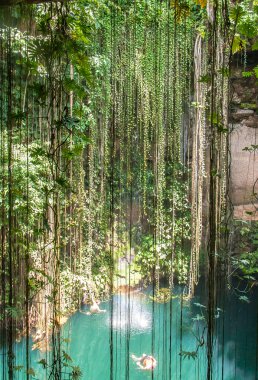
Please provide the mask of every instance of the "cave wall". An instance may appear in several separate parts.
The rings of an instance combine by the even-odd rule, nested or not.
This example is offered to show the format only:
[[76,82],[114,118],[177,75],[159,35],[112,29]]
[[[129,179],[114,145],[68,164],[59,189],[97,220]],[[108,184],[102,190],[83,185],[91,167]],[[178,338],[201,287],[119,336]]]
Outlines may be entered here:
[[230,116],[230,126],[231,130],[230,137],[230,162],[231,166],[230,185],[230,198],[233,204],[234,218],[245,220],[258,220],[258,93],[257,80],[253,74],[251,77],[243,77],[242,71],[252,71],[258,62],[258,56],[257,52],[247,54],[245,68],[243,62],[243,57],[237,56],[233,62],[231,70],[231,83]]

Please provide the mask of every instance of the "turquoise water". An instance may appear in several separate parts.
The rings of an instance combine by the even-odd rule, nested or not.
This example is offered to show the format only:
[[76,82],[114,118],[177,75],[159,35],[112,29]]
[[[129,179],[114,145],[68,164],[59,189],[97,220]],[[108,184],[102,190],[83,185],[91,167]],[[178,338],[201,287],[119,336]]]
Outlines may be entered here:
[[[82,379],[89,380],[110,380],[111,357],[113,357],[113,380],[121,380],[125,379],[134,380],[156,379],[163,380],[177,379],[188,380],[206,380],[206,351],[205,344],[199,347],[196,359],[179,356],[180,351],[195,352],[197,345],[197,338],[201,339],[202,332],[205,336],[205,321],[206,309],[201,306],[202,296],[200,286],[199,295],[191,303],[185,302],[181,312],[181,297],[174,299],[172,303],[164,304],[152,303],[147,295],[142,294],[124,295],[117,295],[110,301],[100,305],[108,311],[104,314],[88,316],[82,313],[78,312],[73,315],[62,329],[62,339],[69,339],[70,343],[63,343],[63,349],[71,356],[74,365],[78,365],[83,373]],[[214,380],[257,380],[256,361],[257,329],[257,298],[254,293],[250,303],[242,302],[232,295],[218,300],[225,306],[218,311],[217,326],[214,344],[214,358],[213,362]],[[151,373],[140,370],[132,360],[129,355],[141,356],[143,353],[152,354],[158,361],[157,368]],[[50,354],[32,351],[30,365],[35,371],[37,379],[43,380],[48,378],[48,374],[37,362],[42,359],[49,360]],[[25,341],[15,344],[16,365],[22,365],[25,361]],[[25,379],[24,370],[16,373],[16,379]],[[72,378],[64,374],[62,378],[67,379]]]

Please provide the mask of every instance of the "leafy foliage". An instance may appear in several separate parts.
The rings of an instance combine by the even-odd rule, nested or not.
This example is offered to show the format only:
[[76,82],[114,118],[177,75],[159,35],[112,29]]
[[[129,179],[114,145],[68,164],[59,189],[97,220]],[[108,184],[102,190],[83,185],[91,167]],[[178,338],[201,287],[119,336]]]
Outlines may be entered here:
[[187,358],[188,360],[193,359],[194,361],[197,357],[197,352],[195,351],[182,351],[178,354],[184,358],[182,359],[186,359]]
[[230,17],[231,27],[234,34],[233,35],[232,52],[233,54],[249,47],[253,50],[256,50],[256,47],[258,39],[258,6],[256,0],[252,1],[244,0],[231,3],[230,8]]

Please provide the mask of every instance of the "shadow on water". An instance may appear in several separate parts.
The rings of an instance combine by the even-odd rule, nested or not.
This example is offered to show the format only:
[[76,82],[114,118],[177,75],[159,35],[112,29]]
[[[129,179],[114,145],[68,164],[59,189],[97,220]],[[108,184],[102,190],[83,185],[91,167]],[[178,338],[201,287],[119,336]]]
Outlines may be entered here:
[[[149,297],[148,291],[144,294],[116,295],[108,302],[102,303],[101,307],[107,310],[104,314],[88,316],[80,312],[75,313],[69,320],[62,329],[63,350],[71,356],[73,363],[81,368],[84,380],[110,380],[111,359],[113,364],[113,380],[121,380],[125,379],[136,380],[154,379],[161,380],[206,380],[206,351],[205,344],[200,344],[196,357],[194,353],[200,342],[206,325],[205,292],[205,284],[203,280],[197,288],[196,296],[191,302],[182,300],[180,289],[176,289],[178,297],[173,299],[171,303],[161,304],[152,302]],[[216,321],[216,332],[214,342],[214,380],[256,380],[257,312],[257,298],[258,292],[255,288],[250,296],[250,303],[241,301],[230,292],[218,292],[218,317]],[[131,353],[140,356],[144,353],[151,354],[157,359],[158,364],[156,369],[151,373],[140,370],[130,357]],[[51,361],[51,353],[42,353],[38,351],[31,351],[31,361],[30,365],[34,370],[38,379],[42,380],[47,379],[48,374],[38,362],[43,359]],[[25,341],[15,344],[16,365],[23,365],[25,361]],[[16,373],[15,379],[25,379],[24,370]]]

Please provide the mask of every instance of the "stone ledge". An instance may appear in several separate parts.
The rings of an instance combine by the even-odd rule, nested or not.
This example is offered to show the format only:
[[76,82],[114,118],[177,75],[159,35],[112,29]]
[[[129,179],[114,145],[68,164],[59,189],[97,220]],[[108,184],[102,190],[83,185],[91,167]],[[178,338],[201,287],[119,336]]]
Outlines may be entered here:
[[248,110],[244,109],[246,110],[236,110],[238,111],[232,114],[233,124],[235,123],[238,124],[240,123],[240,125],[245,126],[252,128],[258,128],[258,115],[254,114],[254,110]]
[[239,117],[243,118],[241,117],[253,116],[254,114],[254,110],[248,109],[238,109],[233,115],[233,117]]
[[245,119],[242,121],[241,122],[242,125],[246,125],[247,127],[254,128],[258,128],[258,115],[252,115],[254,116],[249,116],[248,119]]
[[258,221],[258,203],[254,204],[253,204],[249,203],[251,204],[239,205],[234,206],[233,215],[234,219],[249,221]]

